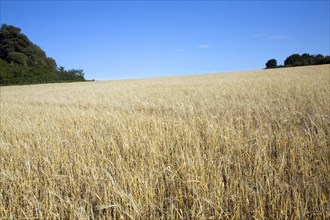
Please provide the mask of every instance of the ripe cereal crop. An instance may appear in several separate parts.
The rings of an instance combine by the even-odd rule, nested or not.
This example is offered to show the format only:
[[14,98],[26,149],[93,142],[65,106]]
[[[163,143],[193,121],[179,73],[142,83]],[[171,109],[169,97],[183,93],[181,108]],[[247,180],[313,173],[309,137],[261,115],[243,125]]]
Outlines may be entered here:
[[34,85],[0,87],[0,219],[330,219],[330,65],[313,66],[288,68],[220,74],[211,74],[161,78]]

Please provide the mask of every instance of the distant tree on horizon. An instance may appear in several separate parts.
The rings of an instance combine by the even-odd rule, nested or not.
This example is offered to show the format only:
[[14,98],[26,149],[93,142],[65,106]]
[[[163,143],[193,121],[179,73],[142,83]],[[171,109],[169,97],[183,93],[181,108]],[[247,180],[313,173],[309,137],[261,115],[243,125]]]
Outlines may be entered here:
[[266,65],[266,69],[272,68],[287,67],[303,66],[310,65],[330,64],[330,56],[325,56],[321,54],[313,55],[311,55],[307,53],[303,53],[302,55],[298,54],[293,54],[286,58],[284,62],[284,65],[277,65],[277,63],[276,59],[271,59],[267,61]]
[[266,65],[266,69],[272,68],[276,68],[277,66],[277,60],[275,59],[271,59],[267,61]]

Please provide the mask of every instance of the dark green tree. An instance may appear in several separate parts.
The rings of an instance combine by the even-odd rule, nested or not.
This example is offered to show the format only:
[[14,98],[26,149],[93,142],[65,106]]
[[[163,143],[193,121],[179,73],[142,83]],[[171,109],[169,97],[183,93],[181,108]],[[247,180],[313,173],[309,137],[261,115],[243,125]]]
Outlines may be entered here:
[[47,67],[52,70],[56,71],[57,67],[56,61],[52,58],[48,57],[46,59]]
[[272,68],[276,68],[277,66],[277,60],[275,59],[271,59],[269,60],[268,60],[266,64],[264,65],[266,65],[266,69]]
[[85,81],[83,70],[75,70],[75,69],[67,71],[63,67],[57,68],[56,62],[53,58],[47,57],[45,52],[38,46],[32,43],[28,38],[28,37],[21,33],[21,29],[10,25],[2,24],[0,31],[0,85],[24,84],[58,82]]
[[330,64],[330,56],[325,56],[324,59],[323,64]]
[[18,52],[12,51],[14,52],[9,52],[7,56],[7,60],[8,60],[12,63],[21,64],[19,65],[27,66],[27,62],[28,58],[25,54]]
[[284,60],[284,65],[287,66],[301,66],[303,64],[301,56],[298,54],[293,54],[286,58],[285,62]]
[[315,55],[315,64],[323,64],[325,58],[322,54],[319,54]]
[[298,66],[313,65],[322,64],[326,64],[330,63],[328,56],[324,57],[323,55],[319,54],[315,55],[311,55],[307,53],[305,53],[301,55],[297,54],[293,54],[287,58],[284,62],[284,64],[286,67],[293,66]]
[[313,55],[307,54],[309,53],[305,53],[301,55],[297,54],[293,54],[286,58],[284,62],[284,66],[282,65],[278,65],[274,66],[274,64],[276,60],[274,59],[269,60],[266,64],[266,68],[274,68],[287,67],[300,66],[311,65],[326,64],[330,64],[330,57],[328,56],[324,56],[321,54]]
[[315,56],[308,54],[309,53],[305,53],[301,55],[301,59],[302,65],[315,65]]
[[[0,33],[0,58],[5,60],[9,63],[14,63],[36,67],[47,68],[49,63],[47,59],[46,53],[38,46],[32,43],[25,35],[21,33],[21,29],[13,26],[4,24],[1,28]],[[52,60],[51,66],[53,67],[56,62]]]

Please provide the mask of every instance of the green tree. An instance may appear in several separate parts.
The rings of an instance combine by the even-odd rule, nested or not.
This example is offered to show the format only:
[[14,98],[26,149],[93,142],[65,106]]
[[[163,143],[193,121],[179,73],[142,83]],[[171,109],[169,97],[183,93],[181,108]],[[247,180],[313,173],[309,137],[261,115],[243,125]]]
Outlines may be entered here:
[[275,59],[271,59],[269,60],[268,60],[266,64],[264,65],[266,65],[266,69],[271,68],[276,68],[277,66],[277,60]]
[[27,66],[27,59],[28,59],[26,55],[22,53],[13,51],[14,52],[9,52],[7,56],[7,59],[11,61],[10,62],[18,64],[25,66]]
[[305,53],[301,55],[302,63],[302,65],[315,65],[317,64],[316,55],[311,55],[307,53]]
[[56,71],[57,70],[57,66],[56,62],[53,58],[47,57],[46,60],[47,65],[49,69]]
[[301,66],[303,64],[302,59],[302,57],[298,54],[293,54],[286,58],[285,62],[284,60],[284,65],[287,66]]
[[325,56],[324,59],[323,64],[330,64],[330,56]]
[[45,68],[50,67],[50,69],[55,69],[56,64],[55,60],[47,58],[46,53],[38,46],[32,43],[25,35],[21,33],[21,29],[13,26],[4,24],[1,28],[0,33],[0,58],[5,60],[9,63],[13,62],[19,64],[37,67]]
[[84,81],[84,74],[82,70],[75,70],[75,69],[67,71],[61,66],[58,70],[56,62],[53,58],[47,57],[45,52],[37,45],[33,44],[28,38],[28,37],[21,33],[21,29],[10,25],[2,24],[0,31],[0,85],[24,84],[57,82],[62,81]]
[[315,64],[323,64],[325,58],[322,54],[319,54],[315,55]]

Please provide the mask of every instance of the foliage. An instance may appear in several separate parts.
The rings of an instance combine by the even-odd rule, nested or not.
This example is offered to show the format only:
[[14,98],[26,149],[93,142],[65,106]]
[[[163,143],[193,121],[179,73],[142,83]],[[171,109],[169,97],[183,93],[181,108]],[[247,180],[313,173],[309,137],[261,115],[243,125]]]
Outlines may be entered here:
[[53,58],[47,57],[45,52],[38,46],[32,43],[28,38],[28,37],[21,33],[21,29],[10,25],[2,24],[0,31],[0,85],[28,84],[57,82],[80,81],[84,81],[84,74],[82,70],[70,70],[66,71],[63,67],[60,72],[59,69],[58,71],[56,62]]
[[276,68],[277,66],[277,60],[275,59],[271,59],[267,61],[266,66],[267,70],[269,68]]
[[301,55],[297,54],[293,54],[286,58],[284,62],[284,65],[274,66],[274,59],[269,60],[266,64],[266,69],[268,68],[283,67],[287,67],[302,66],[311,65],[330,64],[330,56],[325,56],[321,54],[313,55],[307,54],[309,53],[305,53]]

